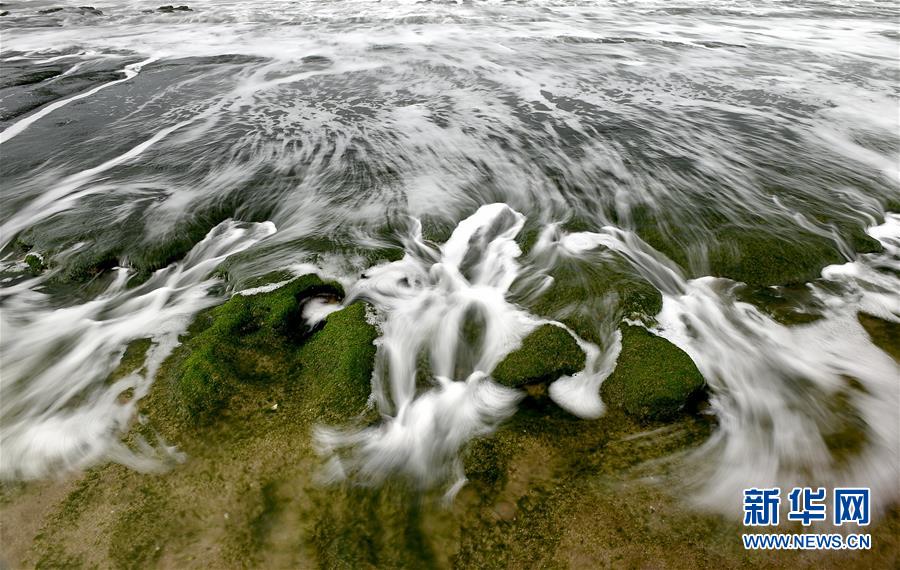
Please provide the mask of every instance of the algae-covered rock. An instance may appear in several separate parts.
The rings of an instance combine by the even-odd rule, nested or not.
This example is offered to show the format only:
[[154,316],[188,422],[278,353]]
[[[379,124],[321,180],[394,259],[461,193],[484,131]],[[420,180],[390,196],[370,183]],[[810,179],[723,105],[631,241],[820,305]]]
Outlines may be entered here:
[[[821,231],[813,231],[789,221],[759,216],[751,216],[738,222],[732,217],[706,208],[699,203],[688,218],[669,219],[663,211],[654,211],[645,205],[632,208],[632,222],[639,236],[652,247],[686,270],[690,277],[709,275],[728,278],[754,286],[788,285],[805,283],[818,277],[825,266],[846,261],[836,240],[843,240],[854,253],[880,252],[882,248],[879,242],[867,234],[864,220],[852,218],[817,216],[816,223]],[[834,238],[828,234],[834,231]]]
[[304,397],[307,407],[316,413],[318,419],[324,421],[339,421],[349,419],[364,411],[371,391],[371,381],[376,349],[373,343],[377,336],[377,329],[366,321],[366,305],[361,302],[356,302],[343,309],[328,316],[325,326],[313,335],[301,349],[299,357],[302,364],[300,379],[306,389]]
[[836,245],[829,240],[817,237],[802,238],[798,236],[782,237],[758,231],[731,230],[720,232],[718,245],[710,254],[710,264],[713,275],[727,277],[752,285],[775,285],[806,282],[819,276],[823,267],[844,261]]
[[340,285],[323,281],[314,275],[305,275],[273,291],[249,296],[237,295],[221,306],[200,315],[193,329],[203,328],[179,349],[181,359],[174,373],[173,395],[179,407],[192,419],[201,420],[218,411],[226,404],[240,383],[285,380],[299,375],[301,366],[299,343],[307,338],[312,331],[302,318],[304,299],[321,294],[342,295]]
[[533,302],[524,302],[532,313],[556,320],[566,325],[580,337],[596,344],[604,344],[604,337],[601,333],[601,321],[607,318],[617,320],[624,317],[651,323],[662,307],[662,294],[652,285],[630,271],[623,260],[615,259],[586,262],[575,260],[563,260],[552,272],[553,283]]
[[27,265],[30,272],[34,275],[40,274],[46,267],[44,259],[40,254],[34,253],[30,253],[25,256],[24,261]]
[[631,415],[646,419],[666,419],[676,414],[700,392],[705,382],[691,359],[680,349],[668,341],[649,332],[643,328],[634,326],[623,326],[622,331],[622,348],[613,374],[602,383],[601,394],[606,403]]
[[508,355],[494,370],[493,378],[503,385],[513,387],[555,380],[561,376],[572,374],[584,368],[586,356],[570,334],[563,328],[549,324],[540,326],[524,339],[521,347]]

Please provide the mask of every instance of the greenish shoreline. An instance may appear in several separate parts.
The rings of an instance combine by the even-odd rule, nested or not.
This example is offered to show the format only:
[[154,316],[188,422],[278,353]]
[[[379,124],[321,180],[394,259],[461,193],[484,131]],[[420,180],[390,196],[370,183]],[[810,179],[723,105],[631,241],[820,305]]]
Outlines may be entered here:
[[[312,447],[312,428],[318,424],[366,423],[377,419],[367,409],[377,330],[367,322],[364,302],[356,302],[328,316],[323,325],[307,328],[300,319],[303,302],[312,295],[343,296],[340,285],[306,274],[270,292],[237,296],[197,316],[181,345],[164,364],[149,395],[140,402],[141,422],[136,422],[127,440],[162,438],[185,453],[187,460],[157,474],[141,474],[116,464],[102,465],[57,481],[2,485],[4,533],[16,527],[3,555],[23,566],[40,568],[251,567],[400,568],[557,568],[593,566],[636,567],[651,559],[673,568],[761,565],[785,567],[840,567],[848,562],[888,567],[900,548],[900,513],[894,509],[873,529],[875,549],[856,553],[746,553],[739,543],[741,527],[732,520],[694,510],[685,500],[691,489],[684,482],[684,455],[703,443],[714,426],[708,416],[694,412],[703,380],[685,353],[640,327],[624,326],[619,366],[601,390],[610,410],[599,421],[581,421],[558,408],[546,395],[545,383],[583,367],[585,357],[566,330],[549,324],[538,328],[497,369],[500,382],[528,389],[519,411],[492,436],[472,441],[463,454],[468,484],[449,507],[441,501],[439,488],[425,493],[398,477],[377,488],[321,482],[322,460]],[[140,367],[148,341],[137,341],[129,347],[113,379]],[[892,344],[883,320],[861,317],[876,342]]]

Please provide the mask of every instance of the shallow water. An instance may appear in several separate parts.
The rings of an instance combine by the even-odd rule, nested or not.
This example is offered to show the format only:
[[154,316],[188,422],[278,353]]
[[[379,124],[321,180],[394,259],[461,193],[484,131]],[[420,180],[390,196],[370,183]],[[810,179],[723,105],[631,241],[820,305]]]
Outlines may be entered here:
[[[534,309],[552,279],[585,279],[614,267],[662,292],[664,306],[653,327],[689,353],[709,383],[719,428],[702,452],[703,503],[730,509],[743,486],[801,482],[873,485],[881,497],[897,497],[900,468],[899,366],[871,343],[855,316],[859,309],[891,321],[900,320],[900,224],[885,212],[897,208],[900,117],[897,104],[897,6],[882,2],[502,2],[438,3],[348,2],[192,2],[190,12],[145,14],[146,3],[101,2],[100,15],[73,7],[41,15],[38,10],[68,3],[11,2],[2,20],[0,134],[3,393],[0,422],[4,476],[32,478],[109,459],[150,470],[165,447],[131,450],[117,442],[140,397],[194,314],[273,270],[320,271],[375,305],[383,329],[378,362],[391,361],[373,380],[373,403],[384,416],[383,424],[361,432],[323,425],[321,449],[341,452],[332,474],[379,478],[398,470],[459,488],[458,449],[514,412],[519,394],[489,382],[489,371],[537,322],[565,317]],[[551,396],[566,409],[592,419],[604,413],[597,389],[615,362],[619,302],[587,288],[575,304],[591,309],[597,335],[580,341],[591,357],[586,371],[551,385]],[[808,242],[812,270],[765,275],[749,289],[768,292],[816,322],[788,328],[724,277],[745,278],[746,266],[762,265],[756,240],[774,238],[761,249]],[[828,405],[840,393],[867,435],[854,463],[841,465],[823,442],[839,421]],[[153,340],[145,368],[111,384],[106,381],[129,343],[143,337]],[[483,344],[462,349],[454,342],[474,306],[485,331]],[[423,346],[431,349],[431,387],[415,385],[416,359]],[[28,250],[43,255],[50,269],[33,277],[23,262]],[[860,254],[867,229],[885,251]],[[212,274],[227,257],[227,280]]]

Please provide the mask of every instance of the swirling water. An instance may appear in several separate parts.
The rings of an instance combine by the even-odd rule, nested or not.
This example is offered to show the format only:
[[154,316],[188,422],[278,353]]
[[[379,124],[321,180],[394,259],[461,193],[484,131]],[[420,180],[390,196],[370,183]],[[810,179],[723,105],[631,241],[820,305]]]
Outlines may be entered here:
[[[164,444],[131,450],[118,441],[154,375],[195,313],[272,270],[317,271],[344,281],[350,296],[373,303],[382,327],[372,399],[385,421],[366,430],[324,426],[316,436],[335,476],[383,477],[399,469],[428,482],[461,482],[456,456],[463,445],[513,413],[520,394],[490,382],[489,371],[532,327],[563,316],[530,311],[551,281],[615,269],[656,287],[665,299],[654,329],[687,351],[708,381],[719,426],[703,450],[703,502],[730,505],[742,486],[803,481],[870,485],[886,498],[900,495],[900,371],[896,362],[872,345],[855,316],[860,309],[892,322],[900,320],[900,223],[886,212],[898,204],[898,7],[886,2],[604,2],[568,1],[428,3],[348,1],[342,2],[192,2],[190,12],[146,12],[145,2],[99,2],[92,11],[67,3],[11,2],[2,18],[0,149],[3,261],[0,430],[3,476],[32,478],[113,458],[144,470],[157,466]],[[715,262],[725,229],[746,236],[829,245],[806,286],[791,289],[797,313],[816,312],[816,322],[788,327],[740,295],[740,286]],[[584,290],[576,303],[592,312],[599,335],[579,341],[589,356],[587,370],[550,385],[551,396],[566,409],[587,419],[603,415],[598,386],[614,367],[619,344],[614,325],[623,314],[615,299]],[[866,436],[856,462],[838,465],[824,443],[830,398],[846,393],[848,376],[861,386],[846,397]],[[106,381],[131,341],[151,338],[145,367],[111,384]],[[457,333],[474,310],[486,331],[478,347],[460,347]],[[432,387],[416,387],[416,356],[424,346],[431,350]],[[46,257],[50,270],[34,277],[23,270],[27,250]],[[881,243],[882,252],[862,253],[866,230]],[[381,263],[378,251],[405,250],[403,260]],[[725,243],[740,260],[744,241]],[[520,246],[528,236],[540,236],[524,255]],[[212,275],[225,262],[228,281]],[[764,263],[745,251],[743,264]]]

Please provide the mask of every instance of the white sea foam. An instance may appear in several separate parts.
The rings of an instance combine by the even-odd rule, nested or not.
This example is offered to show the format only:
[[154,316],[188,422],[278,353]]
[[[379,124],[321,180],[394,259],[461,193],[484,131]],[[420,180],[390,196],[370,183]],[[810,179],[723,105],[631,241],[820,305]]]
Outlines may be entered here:
[[[136,76],[145,65],[153,62],[156,58],[152,57],[143,61],[125,66],[121,71],[125,76],[120,79],[101,84],[84,92],[52,103],[43,107],[37,112],[19,120],[0,132],[0,144],[7,142],[22,132],[35,122],[55,111],[78,100],[90,97],[102,90],[127,81]],[[45,63],[56,58],[50,58],[39,63]]]
[[[230,252],[260,243],[228,272],[252,278],[274,270],[316,271],[375,304],[381,330],[372,400],[385,420],[375,427],[331,426],[317,440],[332,457],[334,473],[376,481],[399,471],[425,484],[445,483],[459,490],[459,449],[513,413],[520,393],[494,384],[489,372],[542,319],[522,309],[514,282],[539,298],[558,263],[581,260],[574,279],[591,280],[592,261],[617,259],[664,294],[657,332],[688,351],[708,380],[720,426],[702,453],[711,469],[705,502],[727,510],[742,483],[792,482],[811,469],[830,481],[869,484],[885,497],[897,497],[897,401],[896,364],[868,342],[855,311],[897,320],[896,217],[870,230],[886,253],[857,257],[845,230],[881,222],[884,204],[897,193],[896,7],[874,0],[851,3],[758,1],[585,3],[568,1],[429,3],[411,1],[190,2],[193,12],[144,14],[144,3],[97,0],[103,18],[66,11],[43,15],[13,7],[3,21],[3,62],[16,66],[61,66],[61,76],[3,91],[3,109],[62,79],[84,81],[108,58],[142,60],[117,78],[15,116],[4,124],[0,226],[4,271],[24,272],[19,246],[33,243],[54,269],[92,245],[142,247],[185,237],[184,225],[225,211],[236,219],[271,220],[277,227],[226,222],[208,235],[186,260],[161,271],[140,287],[128,290],[124,268],[97,298],[72,300],[47,288],[49,277],[3,279],[2,400],[3,475],[32,477],[111,458],[144,468],[154,464],[115,443],[154,371],[194,312],[222,299],[207,296],[209,270]],[[826,311],[817,323],[787,328],[732,295],[734,283],[708,277],[708,254],[719,226],[790,237],[809,234],[831,240],[849,262],[827,268],[809,290]],[[612,371],[619,348],[612,306],[591,308],[606,328],[602,347],[579,341],[588,358],[585,370],[551,384],[549,396],[570,412],[593,419],[604,413],[598,387]],[[826,408],[843,392],[865,428],[865,443],[851,467],[838,466],[822,440],[843,421]],[[131,340],[154,339],[143,370],[101,388]],[[442,247],[400,228],[407,215],[455,232]],[[651,229],[685,255],[677,265],[640,239],[633,230]],[[407,256],[371,267],[370,251],[395,246],[399,231]],[[538,242],[524,260],[513,237],[539,231]],[[565,233],[558,224],[573,217],[598,231]],[[309,320],[321,318],[329,307],[310,305]],[[459,334],[481,328],[477,341]]]
[[[680,347],[691,356],[711,388],[711,405],[719,423],[710,441],[698,452],[699,503],[722,510],[735,511],[742,488],[807,485],[871,487],[884,508],[900,496],[900,382],[900,365],[873,344],[857,318],[860,311],[900,323],[900,216],[890,213],[884,223],[868,230],[884,246],[884,253],[863,255],[854,261],[824,268],[821,280],[808,286],[826,309],[819,320],[807,325],[783,326],[752,305],[734,299],[732,280],[708,277],[686,280],[647,245],[610,227],[602,233],[581,233],[564,236],[559,243],[570,252],[582,253],[594,247],[608,247],[623,254],[643,276],[663,293],[663,306],[655,332]],[[860,425],[860,448],[849,461],[837,458],[827,444],[828,437],[846,427]],[[847,409],[836,409],[840,400]]]
[[[515,411],[522,392],[495,384],[489,376],[495,367],[541,321],[507,300],[509,289],[521,270],[517,259],[521,252],[515,240],[526,218],[503,204],[490,204],[460,222],[446,243],[439,248],[424,241],[417,223],[408,237],[404,259],[372,268],[349,291],[350,299],[362,298],[373,303],[383,317],[372,384],[374,402],[383,419],[379,425],[358,430],[321,427],[316,434],[320,450],[331,457],[331,476],[351,476],[376,482],[399,472],[426,486],[448,482],[452,493],[464,478],[459,452],[472,437],[486,434]],[[421,357],[426,357],[427,386],[420,386]],[[482,332],[474,341],[463,336],[468,325]]]
[[[37,478],[63,470],[80,468],[105,460],[114,460],[145,470],[161,467],[159,453],[168,450],[163,446],[128,449],[119,439],[133,418],[136,402],[146,394],[162,361],[169,355],[196,312],[220,301],[207,292],[216,281],[209,276],[222,260],[275,233],[273,223],[250,224],[228,221],[217,226],[179,262],[157,272],[137,288],[125,287],[129,271],[121,267],[105,291],[94,299],[62,308],[55,307],[52,298],[38,289],[39,278],[0,291],[4,306],[0,315],[3,400],[0,404],[0,444],[3,450],[0,478]],[[140,339],[151,340],[146,355],[134,371],[111,383],[105,382],[119,362],[127,345]]]

